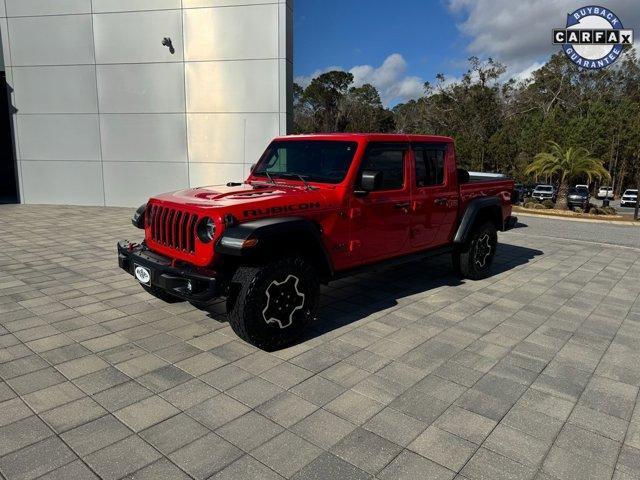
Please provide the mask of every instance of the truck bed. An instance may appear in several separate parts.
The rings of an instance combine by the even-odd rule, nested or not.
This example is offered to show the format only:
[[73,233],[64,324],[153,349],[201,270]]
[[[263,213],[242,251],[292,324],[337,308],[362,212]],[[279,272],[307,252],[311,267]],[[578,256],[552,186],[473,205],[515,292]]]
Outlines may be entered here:
[[459,208],[462,213],[465,210],[469,202],[479,197],[496,196],[501,198],[503,219],[511,214],[511,196],[514,186],[514,181],[506,178],[482,178],[476,177],[468,183],[461,184],[459,187],[461,202]]

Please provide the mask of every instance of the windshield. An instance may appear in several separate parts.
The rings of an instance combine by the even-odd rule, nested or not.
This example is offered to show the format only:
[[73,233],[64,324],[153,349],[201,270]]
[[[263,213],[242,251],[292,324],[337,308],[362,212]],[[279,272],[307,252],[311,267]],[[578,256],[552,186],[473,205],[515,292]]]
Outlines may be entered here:
[[539,191],[545,191],[545,192],[549,191],[549,192],[553,190],[553,187],[551,186],[540,185],[535,188],[535,189]]
[[356,142],[328,141],[282,141],[271,143],[253,171],[253,175],[274,178],[298,179],[308,181],[326,183],[339,183],[344,179],[353,159],[357,146]]
[[624,195],[636,195],[638,194],[638,190],[634,189],[630,189],[625,191]]

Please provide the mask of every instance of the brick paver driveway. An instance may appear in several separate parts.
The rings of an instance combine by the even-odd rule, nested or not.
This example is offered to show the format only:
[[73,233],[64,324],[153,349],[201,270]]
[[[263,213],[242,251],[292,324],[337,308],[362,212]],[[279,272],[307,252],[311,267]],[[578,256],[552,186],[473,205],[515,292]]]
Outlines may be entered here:
[[238,340],[220,314],[210,316],[186,303],[165,304],[145,294],[131,277],[117,270],[115,240],[140,236],[128,221],[132,210],[70,207],[0,206],[0,477],[11,479],[49,478],[164,479],[201,478],[390,479],[629,479],[640,478],[640,407],[637,400],[640,374],[640,250],[510,233],[502,235],[496,275],[486,280],[461,282],[449,274],[448,259],[432,260],[338,281],[324,290],[322,314],[307,342],[269,355]]

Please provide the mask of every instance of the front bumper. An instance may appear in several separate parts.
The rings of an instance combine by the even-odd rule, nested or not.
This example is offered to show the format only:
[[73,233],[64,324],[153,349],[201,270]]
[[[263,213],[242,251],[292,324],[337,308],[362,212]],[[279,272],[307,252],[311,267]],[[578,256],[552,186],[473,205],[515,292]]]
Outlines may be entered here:
[[220,283],[216,276],[216,272],[208,269],[195,267],[180,261],[176,262],[171,258],[163,256],[151,251],[144,243],[140,244],[133,243],[125,240],[118,242],[118,266],[134,277],[135,266],[146,267],[151,273],[150,286],[163,290],[170,294],[188,301],[207,301],[222,294]]
[[568,198],[566,203],[570,206],[580,207],[584,207],[588,205],[588,201],[586,199],[578,198]]
[[637,202],[635,199],[630,199],[632,200],[621,200],[621,206],[624,206],[635,207],[635,206]]

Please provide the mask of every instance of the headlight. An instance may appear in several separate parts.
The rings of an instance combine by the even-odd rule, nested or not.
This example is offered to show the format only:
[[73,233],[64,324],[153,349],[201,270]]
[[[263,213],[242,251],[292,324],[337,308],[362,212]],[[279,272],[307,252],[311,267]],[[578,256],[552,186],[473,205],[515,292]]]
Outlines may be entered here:
[[132,224],[136,227],[140,229],[144,229],[145,227],[145,213],[147,205],[146,203],[145,203],[138,208],[134,214],[132,218]]
[[204,217],[198,224],[196,229],[197,235],[201,242],[205,243],[209,243],[213,239],[215,234],[216,228],[214,221],[209,217]]

